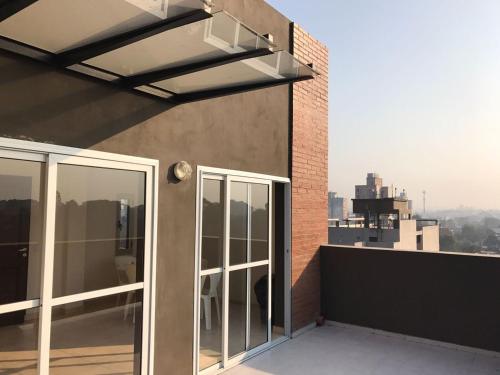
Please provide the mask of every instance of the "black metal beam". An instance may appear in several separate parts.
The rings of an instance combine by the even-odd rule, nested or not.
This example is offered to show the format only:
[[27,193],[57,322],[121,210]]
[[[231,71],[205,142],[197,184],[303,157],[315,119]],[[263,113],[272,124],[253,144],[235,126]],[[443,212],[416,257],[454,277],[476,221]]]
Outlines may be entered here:
[[56,59],[55,63],[63,67],[72,65],[81,62],[125,46],[160,33],[212,17],[210,13],[202,9],[199,9],[176,16],[165,19],[155,23],[132,30],[75,48],[56,55]]
[[32,46],[0,35],[0,50],[8,51],[16,54],[34,59],[42,62],[49,63],[53,60],[55,55],[45,50],[37,48]]
[[308,75],[297,78],[287,78],[257,83],[241,85],[237,86],[217,89],[199,91],[190,93],[178,94],[169,99],[177,104],[182,104],[197,101],[205,100],[220,97],[256,90],[297,82],[313,79],[314,75]]
[[176,77],[232,63],[247,59],[259,57],[274,53],[268,48],[259,48],[259,49],[221,56],[206,60],[192,63],[176,67],[161,69],[151,72],[124,77],[121,81],[120,84],[127,88],[135,87]]
[[[0,35],[0,51],[17,55],[28,60],[49,66],[57,70],[73,76],[78,77],[118,89],[123,90],[123,86],[116,84],[123,77],[114,73],[84,64],[78,64],[82,67],[87,68],[97,71],[101,71],[105,74],[117,77],[110,81],[109,81],[91,73],[85,73],[68,68],[59,66],[53,64],[55,55],[48,51],[35,47],[26,44]],[[128,91],[140,96],[147,97],[171,104],[174,104],[167,98],[135,89],[125,89]],[[157,87],[153,87],[154,90],[162,91],[168,94],[173,94],[167,90]]]
[[17,13],[36,2],[38,0],[0,0],[0,22],[12,16]]

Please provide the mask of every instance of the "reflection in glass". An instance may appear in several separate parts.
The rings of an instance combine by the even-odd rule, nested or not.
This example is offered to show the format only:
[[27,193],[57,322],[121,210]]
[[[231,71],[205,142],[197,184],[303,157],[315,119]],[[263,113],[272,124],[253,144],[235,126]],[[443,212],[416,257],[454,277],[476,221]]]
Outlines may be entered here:
[[269,188],[267,185],[259,184],[250,184],[251,192],[251,261],[254,262],[268,259],[269,255],[268,237],[269,227]]
[[250,315],[250,338],[249,349],[254,348],[268,341],[268,265],[264,266],[254,267],[250,269],[251,279],[251,284]]
[[207,368],[221,361],[222,355],[222,323],[221,319],[222,305],[222,273],[201,276],[200,283],[200,331],[199,346],[200,354],[199,358],[200,370]]
[[[9,303],[38,298],[40,294],[40,281],[43,221],[45,176],[45,163],[40,162],[6,159],[0,159],[0,305]],[[0,315],[0,326],[3,319]]]
[[53,308],[52,317],[50,358],[50,375],[83,374],[87,375],[108,374],[140,374],[142,335],[142,291],[132,291],[126,293],[58,306]]
[[55,246],[54,263],[54,282],[53,293],[55,297],[117,286],[143,280],[144,232],[145,173],[141,172],[61,164],[58,166]]
[[37,372],[37,361],[38,355],[37,351],[38,333],[38,324],[39,308],[35,308],[4,314],[0,314],[0,374],[12,374],[35,375]]
[[246,350],[246,326],[247,274],[247,269],[232,271],[229,274],[229,299],[228,334],[228,356],[231,357],[236,355]]
[[218,267],[222,267],[223,255],[223,234],[224,212],[224,188],[223,181],[215,180],[203,179],[203,200],[202,223],[202,256],[201,265],[202,269],[209,269]]
[[119,232],[119,250],[127,250],[129,246],[129,203],[128,199],[120,199],[120,209],[118,226]]
[[233,265],[247,262],[247,244],[248,222],[248,184],[239,182],[231,182],[230,225],[230,264]]

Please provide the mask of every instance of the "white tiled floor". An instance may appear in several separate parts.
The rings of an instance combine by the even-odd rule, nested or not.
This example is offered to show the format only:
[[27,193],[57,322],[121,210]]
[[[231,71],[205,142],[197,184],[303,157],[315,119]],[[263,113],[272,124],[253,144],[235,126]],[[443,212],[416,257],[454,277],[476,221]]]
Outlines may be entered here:
[[316,328],[282,344],[224,373],[228,375],[263,375],[267,374],[288,375],[423,375],[500,375],[500,356],[474,353],[430,344],[411,341],[398,337],[393,337],[372,333],[365,329],[326,326]]

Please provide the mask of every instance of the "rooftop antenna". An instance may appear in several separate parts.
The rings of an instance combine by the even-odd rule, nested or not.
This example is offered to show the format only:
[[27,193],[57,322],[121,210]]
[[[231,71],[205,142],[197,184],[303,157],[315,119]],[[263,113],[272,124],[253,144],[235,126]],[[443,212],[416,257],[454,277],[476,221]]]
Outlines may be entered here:
[[422,191],[423,197],[423,212],[425,215],[426,211],[426,191],[424,190]]

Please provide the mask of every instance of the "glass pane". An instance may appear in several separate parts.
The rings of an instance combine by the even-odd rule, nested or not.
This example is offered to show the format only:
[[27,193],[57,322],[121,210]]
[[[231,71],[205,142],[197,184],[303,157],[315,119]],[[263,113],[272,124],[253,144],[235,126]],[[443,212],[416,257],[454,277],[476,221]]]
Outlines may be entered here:
[[50,360],[50,375],[83,374],[87,375],[100,374],[140,374],[142,338],[142,291],[132,291],[126,293],[58,306],[53,308],[52,317]]
[[35,375],[37,372],[37,361],[38,355],[37,351],[38,339],[38,324],[39,308],[34,308],[0,315],[0,374],[12,374]]
[[54,261],[54,280],[53,293],[55,297],[128,284],[143,280],[144,232],[145,172],[140,172],[60,164],[58,168],[56,220],[56,237]]
[[242,52],[255,50],[257,48],[270,48],[271,44],[264,38],[251,31],[227,13],[223,12],[217,12],[210,19],[190,24],[158,34],[88,60],[84,63],[125,76],[143,73],[154,70],[178,67],[184,65]]
[[270,82],[282,79],[289,79],[310,76],[314,76],[314,71],[309,67],[301,63],[286,51],[281,51],[270,55],[244,60],[189,74],[157,82],[154,85],[178,94],[194,92],[214,89],[234,87],[239,85]]
[[268,185],[256,184],[251,184],[251,262],[269,259],[269,245],[268,241],[269,223],[269,189]]
[[232,271],[229,274],[229,304],[228,308],[229,312],[228,321],[228,356],[231,357],[236,355],[246,350],[246,317],[247,295],[247,269]]
[[201,276],[200,283],[200,354],[199,358],[200,370],[211,366],[221,361],[222,355],[222,323],[221,319],[222,307],[222,273],[217,273],[211,275]]
[[41,263],[45,180],[45,163],[38,162],[7,159],[0,159],[0,304],[4,304],[38,298],[40,297]]
[[231,185],[230,220],[230,264],[233,265],[247,262],[248,212],[248,184],[239,182],[232,182]]
[[254,267],[250,269],[251,278],[250,291],[251,295],[250,302],[250,338],[249,349],[254,348],[268,341],[268,302],[269,298],[268,287],[268,265],[264,266]]
[[0,23],[0,34],[54,53],[73,48],[135,29],[143,26],[152,24],[166,18],[171,17],[197,9],[203,9],[206,5],[200,0],[173,0],[165,1],[131,0],[122,1],[110,0],[75,0],[67,1],[39,0],[17,14]]
[[203,184],[202,241],[202,256],[201,265],[202,269],[206,269],[222,267],[223,257],[223,237],[224,215],[224,181],[204,179]]

